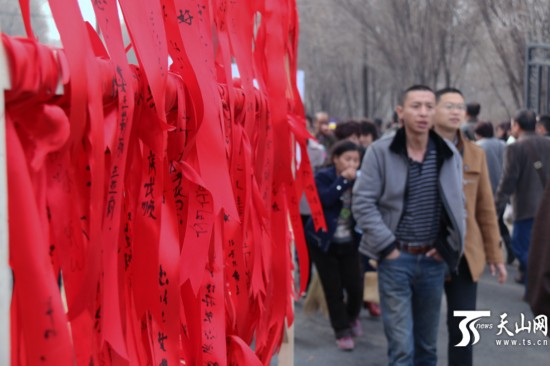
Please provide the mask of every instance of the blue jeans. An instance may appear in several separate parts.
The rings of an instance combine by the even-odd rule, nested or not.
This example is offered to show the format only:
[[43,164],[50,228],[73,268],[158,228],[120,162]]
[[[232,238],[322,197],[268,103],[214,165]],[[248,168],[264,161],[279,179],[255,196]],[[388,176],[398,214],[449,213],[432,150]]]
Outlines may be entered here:
[[378,270],[379,278],[379,287],[383,324],[389,348],[388,355],[390,365],[415,365],[428,366],[437,364],[437,337],[446,268],[446,264],[424,255],[416,255],[403,252],[396,259],[382,260],[379,264]]
[[512,248],[516,257],[519,262],[519,268],[522,273],[526,274],[527,266],[527,262],[530,243],[532,228],[534,219],[527,219],[521,220],[514,221],[513,225],[512,240]]

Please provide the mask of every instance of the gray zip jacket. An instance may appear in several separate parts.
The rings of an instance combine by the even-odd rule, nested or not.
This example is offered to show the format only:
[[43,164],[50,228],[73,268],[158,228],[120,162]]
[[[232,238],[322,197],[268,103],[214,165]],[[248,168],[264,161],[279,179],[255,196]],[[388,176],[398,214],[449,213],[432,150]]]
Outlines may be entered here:
[[[389,248],[395,245],[395,232],[403,212],[408,175],[408,160],[405,129],[401,128],[394,136],[380,139],[370,146],[362,163],[361,172],[354,185],[353,190],[352,211],[358,226],[363,232],[359,252],[378,260],[383,252],[387,254]],[[459,153],[453,145],[430,130],[430,136],[436,143],[440,196],[443,206],[440,230],[435,246],[451,270],[455,270],[463,253],[465,232],[465,208],[463,192],[462,161]]]

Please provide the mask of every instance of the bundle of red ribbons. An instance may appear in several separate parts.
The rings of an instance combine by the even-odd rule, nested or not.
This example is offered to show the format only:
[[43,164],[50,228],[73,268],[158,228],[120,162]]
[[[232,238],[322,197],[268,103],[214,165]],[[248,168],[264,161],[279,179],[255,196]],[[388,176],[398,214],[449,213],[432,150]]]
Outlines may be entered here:
[[[83,20],[76,0],[48,0],[64,46],[57,50],[40,44],[32,32],[28,0],[19,0],[29,38],[2,37],[11,73],[11,90],[6,91],[6,136],[8,163],[10,262],[13,272],[11,353],[12,365],[267,365],[281,343],[285,322],[292,323],[293,293],[291,243],[295,241],[302,271],[300,291],[304,290],[307,278],[308,260],[298,209],[299,197],[306,192],[317,228],[325,225],[306,152],[307,137],[303,106],[296,87],[298,18],[295,0],[118,0],[139,65],[129,65],[115,0],[92,1],[101,36]],[[238,65],[240,79],[232,78],[231,61]],[[301,149],[301,162],[296,161],[296,145]],[[55,93],[61,83],[64,93]]]

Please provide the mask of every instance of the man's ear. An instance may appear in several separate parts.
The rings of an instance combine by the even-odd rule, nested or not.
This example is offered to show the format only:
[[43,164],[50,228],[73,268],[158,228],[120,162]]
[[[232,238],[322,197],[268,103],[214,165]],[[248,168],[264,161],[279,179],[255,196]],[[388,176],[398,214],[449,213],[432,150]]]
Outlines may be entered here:
[[401,120],[402,119],[403,107],[399,105],[398,105],[395,110],[398,115],[399,120]]

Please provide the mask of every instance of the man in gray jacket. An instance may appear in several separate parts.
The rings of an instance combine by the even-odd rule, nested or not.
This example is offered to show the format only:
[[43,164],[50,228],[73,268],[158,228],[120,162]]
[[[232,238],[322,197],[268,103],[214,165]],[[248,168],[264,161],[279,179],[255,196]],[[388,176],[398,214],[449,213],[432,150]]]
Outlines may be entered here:
[[465,213],[462,182],[462,165],[460,156],[455,147],[432,131],[434,110],[436,102],[434,93],[428,86],[416,85],[406,90],[400,98],[397,112],[404,125],[393,137],[383,138],[372,144],[363,161],[360,174],[354,186],[352,208],[357,224],[364,232],[359,251],[378,260],[379,284],[383,323],[389,347],[388,351],[389,365],[437,365],[437,334],[445,273],[447,266],[454,271],[463,252],[465,229]]

